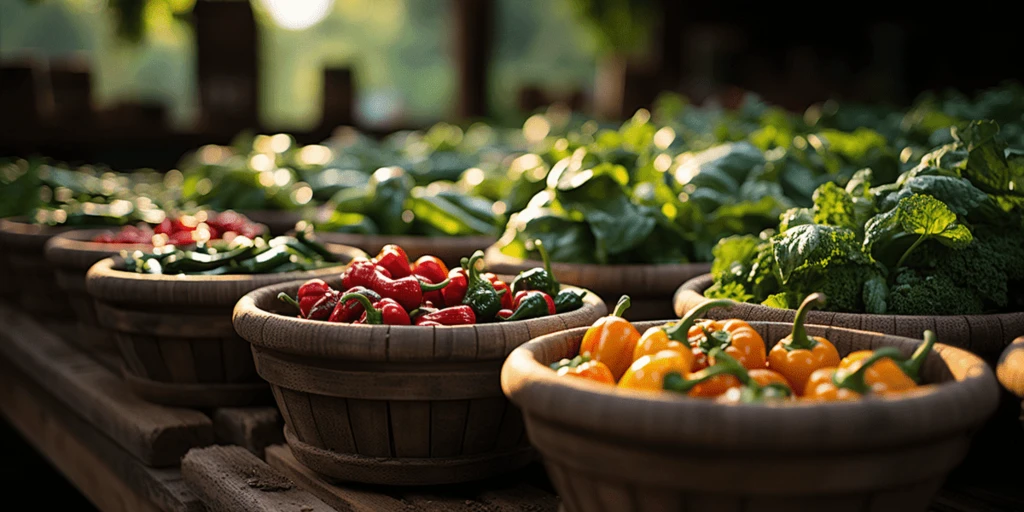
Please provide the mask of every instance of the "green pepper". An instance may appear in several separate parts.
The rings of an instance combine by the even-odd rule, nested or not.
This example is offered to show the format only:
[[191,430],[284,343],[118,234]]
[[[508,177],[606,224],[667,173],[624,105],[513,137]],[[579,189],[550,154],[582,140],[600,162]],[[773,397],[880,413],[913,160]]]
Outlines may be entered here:
[[522,320],[541,317],[550,315],[554,306],[553,301],[550,296],[543,292],[534,291],[533,293],[526,294],[520,301],[512,315],[504,319],[507,321]]
[[476,315],[478,321],[483,322],[493,321],[501,307],[501,297],[490,281],[483,277],[477,267],[477,263],[484,258],[484,252],[479,250],[474,253],[465,266],[467,273],[467,289],[462,304],[470,306]]
[[210,254],[197,251],[187,251],[172,253],[163,261],[164,271],[168,273],[202,272],[226,265],[232,261],[245,259],[254,251],[255,247],[253,243],[245,243],[234,249],[222,253]]
[[266,273],[279,266],[290,261],[293,256],[285,247],[275,247],[267,250],[251,258],[238,262],[237,265],[231,267],[230,273],[238,273],[249,274]]
[[535,268],[521,272],[514,280],[511,287],[513,295],[521,291],[534,290],[542,291],[553,297],[559,294],[560,284],[555,278],[550,265],[550,258],[541,240],[534,240],[534,245],[540,253],[543,260],[544,268]]
[[311,250],[325,261],[330,262],[336,262],[340,261],[338,257],[324,246],[311,238],[312,226],[301,222],[300,227],[296,234],[296,238],[299,243]]
[[571,290],[562,290],[554,299],[556,313],[562,313],[577,310],[583,306],[583,299],[587,292],[578,293]]

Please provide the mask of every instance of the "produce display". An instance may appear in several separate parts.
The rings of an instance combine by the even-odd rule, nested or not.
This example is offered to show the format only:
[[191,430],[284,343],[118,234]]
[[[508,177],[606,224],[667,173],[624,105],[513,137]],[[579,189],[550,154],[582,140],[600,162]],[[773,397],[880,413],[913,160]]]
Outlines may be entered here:
[[924,341],[910,358],[904,358],[896,348],[857,351],[842,357],[827,339],[809,336],[803,326],[807,311],[825,304],[825,296],[815,293],[804,300],[794,322],[792,332],[766,352],[764,339],[747,322],[738,319],[716,320],[698,320],[700,316],[713,307],[729,307],[735,302],[728,300],[710,301],[690,311],[678,322],[650,328],[642,334],[621,316],[629,306],[629,296],[622,297],[611,315],[598,319],[584,334],[577,357],[552,363],[551,367],[560,376],[583,378],[624,389],[658,392],[666,391],[728,403],[757,403],[795,400],[816,401],[856,400],[868,395],[891,395],[917,388],[920,384],[920,368],[937,340],[933,332],[925,331]]
[[310,280],[300,286],[294,298],[283,292],[277,298],[297,308],[300,318],[342,323],[431,326],[464,325],[501,321],[526,320],[575,310],[582,307],[584,293],[563,289],[548,268],[524,271],[515,278],[511,287],[494,274],[482,271],[482,250],[463,260],[460,267],[449,270],[441,260],[433,256],[423,256],[411,263],[401,246],[391,244],[384,247],[374,259],[355,259],[341,275],[343,291],[336,290],[321,279]]
[[195,245],[189,249],[169,244],[155,246],[152,252],[136,251],[122,251],[121,255],[125,262],[124,271],[151,274],[225,275],[236,274],[268,274],[310,270],[339,265],[339,259],[326,248],[311,238],[309,233],[300,231],[294,236],[279,236],[268,240],[262,237],[252,238],[239,234],[229,239],[206,239],[189,237],[188,245]]
[[185,246],[200,242],[229,238],[239,235],[252,239],[259,237],[266,231],[264,227],[251,221],[243,215],[230,211],[218,213],[204,210],[191,215],[180,214],[173,219],[166,217],[158,224],[152,227],[148,224],[126,225],[116,232],[99,234],[92,241],[99,243],[126,244],[147,244]]
[[715,284],[704,293],[708,298],[727,298],[793,310],[805,294],[819,289],[829,296],[829,310],[858,313],[916,315],[953,315],[1024,311],[1024,215],[1024,152],[1009,148],[999,135],[999,125],[984,120],[950,132],[953,141],[934,149],[892,183],[876,182],[872,169],[859,170],[844,188],[829,182],[816,189],[812,207],[790,209],[781,216],[777,231],[765,231],[759,236],[735,236],[722,239],[714,249],[715,261],[712,268]]

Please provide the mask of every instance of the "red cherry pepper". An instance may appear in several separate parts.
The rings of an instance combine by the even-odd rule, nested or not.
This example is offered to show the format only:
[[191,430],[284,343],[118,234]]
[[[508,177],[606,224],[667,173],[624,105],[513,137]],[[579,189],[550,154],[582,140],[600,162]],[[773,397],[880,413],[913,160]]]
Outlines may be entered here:
[[386,269],[382,269],[372,262],[364,258],[360,258],[352,261],[351,263],[342,275],[342,283],[344,288],[348,289],[360,286],[372,289],[377,273],[379,272],[388,277],[392,276]]
[[346,302],[353,299],[358,301],[364,309],[364,311],[360,318],[356,323],[375,325],[410,325],[411,323],[408,313],[405,310],[399,303],[389,298],[385,298],[372,304],[366,296],[358,293],[344,294],[339,301]]
[[452,269],[448,274],[451,283],[441,291],[444,299],[444,304],[461,304],[468,288],[468,275],[465,267],[468,265],[468,258],[462,258],[462,267]]
[[[439,258],[432,256],[426,255],[419,258],[412,266],[412,273],[427,282],[434,284],[441,282],[448,278],[449,271],[443,262]],[[444,307],[445,303],[442,290],[425,292],[424,297],[425,301],[429,301],[438,306]]]
[[[347,323],[351,323],[358,320],[365,311],[363,304],[356,300],[350,299],[346,301],[339,300],[328,319],[328,322]],[[363,287],[354,287],[344,292],[342,295],[357,294],[365,296],[372,302],[377,302],[381,300],[380,295],[370,289]]]
[[505,320],[512,316],[514,312],[512,309],[500,309],[496,316],[501,319]]
[[501,305],[502,309],[515,309],[513,302],[513,294],[511,293],[511,289],[508,284],[499,279],[494,273],[484,273],[482,276],[490,282],[501,297]]
[[154,227],[155,234],[169,234],[173,233],[173,226],[172,222],[169,218],[165,218],[161,223]]
[[476,317],[475,313],[471,307],[467,305],[460,305],[443,309],[417,317],[416,321],[416,325],[423,325],[424,322],[435,322],[442,325],[468,325],[476,323]]
[[400,246],[393,244],[389,244],[384,246],[373,260],[377,266],[387,269],[393,278],[398,279],[410,276],[413,273],[411,269],[407,254]]
[[327,292],[332,291],[331,287],[327,283],[320,279],[313,279],[306,282],[298,288],[297,296],[300,313],[303,318],[308,318],[310,311],[313,307]]
[[529,290],[527,291],[521,291],[515,295],[513,305],[512,310],[517,310],[521,305],[523,300],[532,295],[538,294],[543,296],[545,302],[546,302],[548,310],[548,315],[552,315],[556,314],[556,308],[553,300],[550,295],[546,294],[546,293],[534,290]]
[[398,279],[392,279],[377,271],[374,275],[374,279],[369,288],[375,291],[385,298],[393,299],[408,311],[415,309],[423,303],[423,292],[441,290],[450,284],[448,280],[434,284],[421,282],[416,276],[410,276]]
[[328,320],[336,306],[341,295],[336,291],[332,289],[323,295],[311,308],[305,318],[313,320]]

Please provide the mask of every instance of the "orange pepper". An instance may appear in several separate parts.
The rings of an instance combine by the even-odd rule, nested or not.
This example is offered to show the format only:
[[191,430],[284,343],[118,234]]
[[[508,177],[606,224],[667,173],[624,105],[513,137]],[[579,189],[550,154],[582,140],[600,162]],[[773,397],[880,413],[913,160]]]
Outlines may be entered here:
[[720,300],[708,301],[692,309],[677,323],[653,327],[644,332],[635,347],[633,353],[633,362],[646,355],[651,355],[666,349],[685,353],[692,362],[695,357],[689,345],[688,334],[697,317],[713,307],[730,307],[735,304],[732,300],[724,299]]
[[[710,356],[714,363],[705,369],[690,374],[685,378],[676,372],[665,377],[664,389],[687,394],[691,396],[708,398],[721,397],[722,401],[751,403],[792,397],[792,391],[781,375],[764,369],[748,370],[736,359],[727,354],[721,347],[715,347],[710,352]],[[759,372],[755,376],[752,372]]]
[[[866,370],[864,379],[873,394],[887,394],[898,393],[918,387],[920,368],[937,340],[932,331],[924,331],[924,341],[910,358],[906,360],[884,359],[876,363]],[[865,350],[851,353],[840,362],[838,366],[839,370],[850,372],[854,372],[870,358],[873,353]]]
[[812,373],[803,387],[804,391],[803,398],[808,400],[829,401],[850,401],[857,400],[861,397],[861,393],[847,388],[841,388],[835,384],[835,380],[837,371],[836,367],[819,368]]
[[805,385],[813,371],[822,368],[839,366],[840,358],[835,346],[825,338],[808,336],[804,324],[807,314],[810,310],[824,305],[826,298],[823,294],[813,293],[805,299],[796,313],[791,334],[777,343],[769,353],[769,367],[785,376],[798,394],[803,394]]
[[707,320],[691,327],[688,332],[689,341],[695,356],[695,364],[698,368],[705,367],[709,364],[714,364],[714,359],[709,357],[711,349],[718,347],[737,360],[747,369],[761,369],[766,368],[766,349],[762,336],[746,322],[737,318],[727,320]]
[[589,353],[592,359],[603,363],[608,366],[616,380],[620,379],[633,361],[632,356],[640,334],[633,325],[622,317],[625,311],[630,305],[630,298],[624,295],[619,300],[612,314],[598,319],[585,333],[580,346],[580,354]]
[[690,361],[683,352],[672,350],[663,350],[651,355],[646,355],[634,361],[622,377],[618,384],[620,388],[650,391],[663,391],[665,378],[669,374],[685,375],[689,373]]
[[566,376],[589,379],[601,383],[615,385],[614,377],[608,367],[599,361],[590,360],[582,363],[574,367],[563,367],[558,370],[557,375],[561,377]]

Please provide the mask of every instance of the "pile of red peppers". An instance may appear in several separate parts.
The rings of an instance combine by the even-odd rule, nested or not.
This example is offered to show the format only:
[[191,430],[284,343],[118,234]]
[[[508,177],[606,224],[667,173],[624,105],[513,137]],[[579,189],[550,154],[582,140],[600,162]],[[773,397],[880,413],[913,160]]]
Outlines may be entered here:
[[426,255],[411,263],[406,253],[399,245],[390,244],[383,247],[375,258],[353,260],[341,276],[342,291],[336,290],[319,278],[307,281],[298,290],[296,299],[283,292],[277,298],[296,307],[301,318],[342,323],[433,326],[447,326],[530,319],[575,310],[582,306],[585,292],[563,290],[550,271],[550,264],[545,260],[545,268],[525,271],[510,286],[492,273],[482,271],[483,251],[478,251],[468,258],[463,258],[460,267],[449,270],[438,257]]

